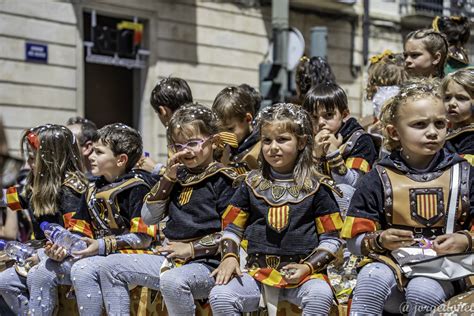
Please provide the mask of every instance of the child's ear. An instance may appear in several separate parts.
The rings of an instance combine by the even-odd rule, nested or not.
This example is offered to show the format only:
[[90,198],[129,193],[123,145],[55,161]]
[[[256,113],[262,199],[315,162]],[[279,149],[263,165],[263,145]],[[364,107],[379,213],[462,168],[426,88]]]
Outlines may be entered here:
[[252,114],[247,112],[245,116],[245,120],[247,123],[251,123],[253,120],[253,116]]
[[218,144],[220,143],[221,139],[219,135],[220,134],[216,134],[214,135],[213,135],[211,139],[212,149],[215,150],[219,147]]
[[92,153],[93,149],[93,142],[91,141],[87,141],[82,147],[82,153],[84,157],[87,157]]
[[441,61],[441,52],[437,51],[439,52],[437,52],[434,54],[432,64],[434,65],[438,65]]
[[159,106],[158,109],[157,113],[160,120],[165,127],[169,124],[168,123],[170,120],[173,113],[172,113],[171,109],[165,106]]
[[349,117],[350,113],[349,109],[345,109],[342,113],[342,117],[344,121],[345,120]]
[[304,149],[307,143],[308,137],[309,136],[305,135],[298,138],[298,150],[300,150],[300,151]]
[[117,156],[117,158],[116,162],[118,167],[125,167],[128,161],[128,158],[127,154],[121,154]]
[[388,135],[391,139],[396,141],[400,141],[400,138],[397,130],[395,126],[391,124],[389,124],[386,126],[386,130]]

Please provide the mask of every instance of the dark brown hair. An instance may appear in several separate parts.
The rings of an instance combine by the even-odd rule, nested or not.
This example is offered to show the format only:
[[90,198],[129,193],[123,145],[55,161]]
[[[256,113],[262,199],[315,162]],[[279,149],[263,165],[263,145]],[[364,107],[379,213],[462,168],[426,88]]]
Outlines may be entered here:
[[126,169],[127,172],[133,168],[142,156],[143,150],[142,138],[138,131],[122,123],[115,123],[104,126],[97,131],[97,137],[94,141],[100,141],[105,145],[110,148],[114,155],[126,154],[128,158]]
[[337,108],[341,114],[349,109],[348,104],[347,96],[343,89],[338,84],[334,83],[327,83],[315,86],[307,93],[302,105],[304,109],[313,115],[319,111],[317,110],[324,109],[327,111],[334,111],[335,108]]
[[443,33],[438,32],[431,29],[421,29],[409,33],[406,38],[405,43],[411,40],[421,40],[426,50],[433,56],[439,52],[441,57],[439,62],[436,66],[437,73],[437,77],[442,78],[444,77],[444,69],[447,57],[448,51],[448,43],[446,37]]
[[181,106],[187,103],[193,102],[193,98],[191,90],[187,82],[180,78],[173,77],[169,77],[161,80],[154,88],[151,93],[150,102],[155,111],[158,111],[159,106],[164,106],[169,108],[173,112],[177,110]]
[[167,129],[168,144],[175,144],[174,136],[189,125],[196,129],[196,131],[203,135],[210,136],[214,135],[218,133],[217,118],[214,112],[209,108],[203,105],[196,103],[190,103],[179,108],[172,116]]
[[229,86],[220,91],[217,95],[212,105],[212,109],[215,113],[220,121],[225,122],[231,119],[236,118],[240,120],[244,119],[247,113],[250,113],[253,117],[255,113],[255,103],[252,98],[252,97],[245,89],[235,86]]
[[[320,175],[315,166],[312,155],[314,142],[313,137],[313,130],[311,118],[308,112],[299,106],[291,103],[279,103],[271,106],[268,106],[261,110],[256,119],[257,127],[260,131],[267,125],[276,124],[281,124],[287,132],[291,133],[300,140],[306,136],[306,146],[299,153],[293,171],[293,176],[296,183],[302,184],[307,180],[314,176]],[[263,176],[268,179],[270,178],[270,166],[263,156],[262,152],[260,152],[261,167]]]

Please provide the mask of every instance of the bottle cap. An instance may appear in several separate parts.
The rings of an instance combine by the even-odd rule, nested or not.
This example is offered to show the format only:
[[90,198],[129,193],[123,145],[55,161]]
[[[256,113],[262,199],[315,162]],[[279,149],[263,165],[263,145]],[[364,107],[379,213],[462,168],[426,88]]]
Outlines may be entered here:
[[43,231],[48,230],[50,225],[47,221],[43,221],[40,225],[41,230]]
[[5,247],[7,242],[4,240],[0,239],[0,250],[4,250]]

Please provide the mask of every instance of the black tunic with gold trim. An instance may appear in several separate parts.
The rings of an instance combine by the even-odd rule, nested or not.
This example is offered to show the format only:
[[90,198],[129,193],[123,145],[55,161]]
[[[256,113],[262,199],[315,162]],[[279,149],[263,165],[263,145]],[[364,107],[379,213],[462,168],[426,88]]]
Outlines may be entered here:
[[339,132],[343,138],[343,143],[340,148],[340,152],[347,168],[359,170],[364,173],[368,173],[378,156],[377,150],[373,140],[370,134],[366,133],[362,127],[355,118],[349,118],[342,126]]
[[[143,204],[144,198],[150,189],[142,175],[143,171],[137,172],[133,170],[117,178],[114,182],[110,183],[102,176],[94,183],[90,185],[85,196],[81,202],[80,211],[72,217],[71,224],[73,231],[78,232],[91,238],[99,239],[109,236],[118,236],[128,234],[142,234],[152,239],[156,238],[157,229],[156,225],[145,226],[141,217],[141,209]],[[125,248],[130,248],[130,242],[123,242],[121,246],[119,241],[118,249]],[[123,249],[119,252],[137,252],[135,251]]]
[[466,229],[473,231],[474,205],[474,193],[472,189],[474,178],[474,170],[467,162],[458,155],[443,149],[435,156],[427,169],[423,171],[414,170],[407,165],[397,151],[380,161],[377,167],[362,178],[352,199],[342,231],[342,238],[352,238],[362,233],[373,232],[380,229],[399,228],[413,231],[415,237],[431,237],[444,234],[444,230],[450,187],[450,178],[453,166],[461,162],[460,181],[459,206],[456,218],[455,231]]
[[221,222],[221,217],[227,206],[229,201],[235,190],[232,185],[238,174],[231,168],[226,167],[219,163],[212,163],[203,171],[199,173],[193,173],[185,168],[181,168],[178,172],[177,182],[174,185],[170,194],[167,212],[169,219],[162,233],[170,240],[178,241],[187,240],[192,240],[221,231],[222,227]]
[[[269,180],[264,178],[260,170],[252,170],[246,177],[237,190],[225,212],[223,218],[225,228],[224,237],[228,234],[234,234],[241,239],[245,231],[245,237],[248,241],[247,252],[249,256],[249,262],[256,260],[260,257],[267,257],[272,255],[276,258],[286,257],[291,261],[298,263],[311,254],[320,242],[319,238],[322,234],[335,233],[342,227],[342,222],[337,204],[331,192],[334,182],[326,177],[319,179],[308,180],[302,184],[295,183],[293,179],[283,180]],[[298,285],[288,285],[276,267],[269,269],[250,266],[249,273],[260,282],[274,287],[289,287]],[[301,283],[310,278],[326,278],[320,273],[315,273],[306,278]]]
[[34,215],[34,211],[31,205],[28,197],[18,193],[15,187],[7,188],[7,205],[14,211],[18,211],[22,209],[27,209],[29,212],[33,229],[34,239],[41,240],[46,238],[40,227],[41,222],[46,221],[50,223],[55,223],[67,228],[71,226],[71,217],[79,211],[82,198],[86,191],[87,185],[76,175],[72,173],[67,173],[58,195],[58,208],[54,214],[37,216]]
[[455,130],[451,130],[448,134],[446,138],[446,143],[445,147],[450,151],[458,154],[474,165],[474,124],[471,124]]

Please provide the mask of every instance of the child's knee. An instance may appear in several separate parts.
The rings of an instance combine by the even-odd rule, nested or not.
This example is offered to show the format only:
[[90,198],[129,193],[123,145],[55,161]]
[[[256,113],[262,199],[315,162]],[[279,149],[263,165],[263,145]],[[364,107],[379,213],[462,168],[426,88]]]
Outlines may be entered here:
[[386,265],[382,263],[373,263],[369,264],[362,269],[359,274],[357,278],[358,285],[361,284],[372,284],[376,287],[383,287],[389,289],[396,285],[396,280],[392,270]]
[[315,282],[314,286],[311,286],[307,291],[304,296],[303,300],[308,301],[306,300],[317,301],[332,302],[333,300],[334,295],[332,290],[328,284],[327,282],[321,280],[317,280],[321,282]]
[[77,284],[78,279],[79,280],[88,279],[96,279],[95,275],[98,275],[99,266],[92,264],[89,263],[91,262],[84,262],[80,260],[73,265],[71,269],[71,279],[74,285]]
[[228,306],[233,306],[237,305],[238,296],[227,286],[218,285],[214,286],[209,295],[209,302],[213,311],[218,311],[225,306],[230,307]]
[[27,280],[27,284],[29,288],[36,286],[40,285],[38,284],[45,285],[46,287],[51,286],[49,287],[54,286],[55,281],[57,278],[57,274],[52,271],[48,270],[44,265],[40,264],[35,267],[29,271]]
[[406,289],[406,298],[408,302],[412,305],[417,305],[436,306],[444,302],[448,298],[454,294],[454,289],[453,285],[449,282],[443,282],[441,283],[433,279],[428,278],[424,277],[416,277],[411,280],[408,285]]
[[175,272],[180,269],[173,269],[163,273],[160,277],[160,291],[163,293],[172,293],[177,291],[181,291],[183,289],[187,287],[188,279],[192,276],[187,276],[183,275],[182,271]]

